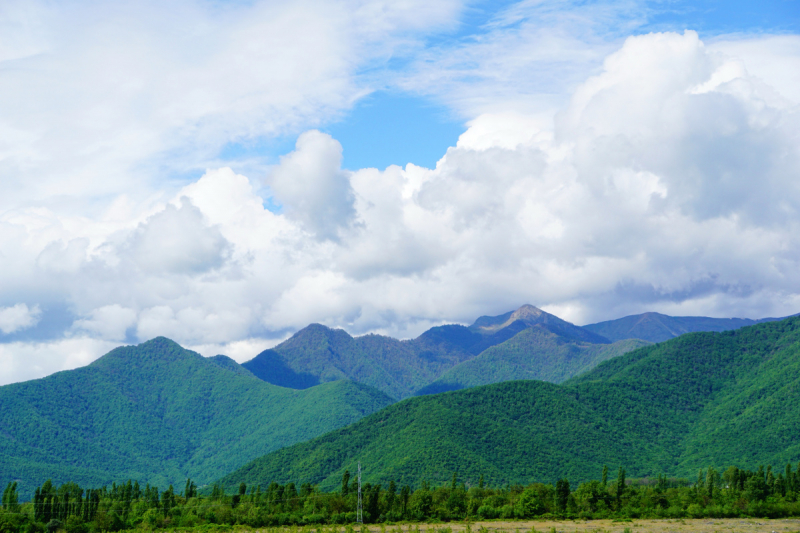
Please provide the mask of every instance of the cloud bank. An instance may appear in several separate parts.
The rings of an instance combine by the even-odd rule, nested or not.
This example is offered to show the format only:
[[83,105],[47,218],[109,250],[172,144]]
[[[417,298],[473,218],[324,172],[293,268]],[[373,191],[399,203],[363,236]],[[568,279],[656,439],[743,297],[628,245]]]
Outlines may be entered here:
[[[138,32],[137,18],[130,22],[141,46],[123,49],[114,38],[121,29],[112,24],[90,28],[107,36],[110,47],[96,52],[120,67],[103,75],[77,69],[75,85],[50,94],[44,80],[30,85],[13,76],[4,80],[10,110],[32,89],[42,105],[3,114],[1,172],[10,179],[1,215],[0,382],[11,382],[86,363],[117,344],[166,335],[207,355],[224,352],[242,361],[308,323],[319,322],[358,334],[372,331],[407,338],[442,322],[466,321],[531,303],[580,324],[651,310],[674,314],[759,317],[800,311],[800,180],[800,107],[789,76],[775,64],[793,65],[800,53],[776,59],[769,47],[799,46],[797,37],[702,42],[696,33],[654,33],[630,37],[600,58],[581,56],[594,66],[563,98],[529,106],[520,92],[487,106],[475,93],[454,93],[464,113],[474,114],[465,132],[432,169],[414,166],[344,171],[339,141],[311,127],[299,136],[294,150],[250,175],[218,164],[213,155],[231,132],[246,138],[314,122],[312,115],[342,110],[365,89],[351,74],[366,63],[355,50],[370,45],[372,59],[404,46],[424,19],[426,28],[445,23],[458,6],[393,8],[329,6],[310,19],[294,16],[294,3],[251,7],[270,12],[268,17],[222,11],[216,16],[237,30],[215,36],[190,4],[177,4],[171,21],[183,20],[184,55],[152,55],[169,33]],[[47,48],[51,41],[65,38],[42,30],[1,51],[5,66],[25,59],[51,69],[71,47]],[[49,113],[69,135],[53,135],[52,125],[37,132],[29,117]],[[499,36],[478,43],[465,57],[490,57],[487,46],[503,47]],[[199,163],[208,164],[200,178],[167,179]],[[78,115],[57,105],[66,97],[86,100]],[[412,64],[418,89],[427,85],[422,67]],[[189,143],[200,146],[191,163],[182,152]],[[317,28],[323,37],[311,44],[301,37]],[[298,57],[315,59],[291,75]],[[211,64],[219,79],[200,80]],[[104,106],[108,92],[125,105]],[[366,17],[376,24],[349,34]],[[778,63],[750,64],[766,54]],[[417,8],[432,9],[424,18],[410,15]],[[116,11],[102,20],[120,20],[125,13]],[[275,53],[277,38],[290,55]],[[513,25],[513,11],[497,25]]]

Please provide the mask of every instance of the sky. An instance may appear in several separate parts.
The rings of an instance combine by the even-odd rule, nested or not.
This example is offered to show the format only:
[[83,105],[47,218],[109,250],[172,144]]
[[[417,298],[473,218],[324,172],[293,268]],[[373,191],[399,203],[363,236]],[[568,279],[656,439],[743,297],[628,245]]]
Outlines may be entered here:
[[242,363],[314,321],[358,335],[372,332],[407,339],[442,323],[466,323],[529,303],[580,325],[648,311],[677,315],[762,318],[800,313],[800,5],[794,0],[758,2],[616,1],[245,1],[192,0],[127,2],[7,0],[0,10],[0,385],[86,365],[114,347],[164,335],[207,356],[223,353]]

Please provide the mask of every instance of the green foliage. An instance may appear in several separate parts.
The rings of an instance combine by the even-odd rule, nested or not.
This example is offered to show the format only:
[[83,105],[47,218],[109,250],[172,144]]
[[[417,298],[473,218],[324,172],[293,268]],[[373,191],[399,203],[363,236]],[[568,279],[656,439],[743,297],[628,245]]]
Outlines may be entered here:
[[121,476],[164,486],[184,482],[189,476],[203,485],[266,452],[304,440],[350,423],[391,403],[391,398],[366,386],[350,382],[327,383],[304,391],[284,389],[265,383],[242,369],[230,368],[232,361],[208,360],[162,337],[136,346],[118,348],[84,368],[58,373],[47,378],[0,387],[0,472],[8,479],[20,480],[16,491],[28,498],[33,494],[34,480],[50,477],[58,483],[73,480],[84,485],[101,485]]
[[420,390],[417,394],[429,394],[521,379],[533,379],[559,383],[593,368],[601,362],[649,344],[645,341],[634,339],[623,340],[612,344],[595,344],[573,340],[553,333],[541,324],[524,329],[508,340],[485,350],[477,356],[458,365],[445,372],[436,381]]
[[[562,477],[554,485],[536,482],[526,486],[509,484],[499,487],[479,487],[450,482],[436,486],[424,481],[414,492],[406,485],[395,499],[397,484],[392,480],[386,485],[366,483],[363,487],[365,523],[382,523],[414,520],[432,522],[465,521],[467,533],[471,531],[470,522],[475,519],[513,519],[550,518],[585,519],[604,518],[623,523],[635,518],[654,518],[787,517],[800,515],[797,493],[782,493],[767,482],[769,468],[750,471],[732,467],[725,471],[738,481],[732,485],[719,487],[711,497],[699,485],[660,476],[655,479],[619,479],[625,490],[621,492],[613,485],[605,488],[599,480],[583,482],[573,491],[568,480]],[[339,491],[323,492],[313,485],[303,484],[298,492],[294,483],[280,484],[272,481],[266,488],[240,485],[236,494],[228,495],[216,484],[211,495],[187,498],[148,485],[138,494],[132,481],[86,490],[73,483],[57,486],[48,481],[34,492],[56,500],[44,511],[45,504],[40,498],[16,514],[0,508],[0,533],[39,533],[64,531],[68,533],[96,533],[107,531],[188,528],[223,531],[239,525],[255,528],[291,526],[293,531],[325,530],[320,526],[343,524],[345,532],[369,532],[367,525],[354,524],[357,494],[344,495]],[[765,492],[754,497],[739,486],[753,486],[762,482]],[[453,528],[444,525],[436,528],[437,533],[450,533]],[[798,472],[786,469],[787,478],[797,478]],[[481,526],[479,533],[489,531]]]
[[14,480],[13,482],[9,482],[2,496],[2,509],[9,512],[17,512],[19,508],[17,488],[18,482]]
[[[611,359],[585,374],[560,385],[534,381],[510,382],[432,396],[413,398],[394,404],[349,426],[309,441],[273,452],[224,477],[221,481],[229,490],[244,480],[248,485],[293,479],[314,483],[329,491],[337,487],[346,468],[352,471],[358,461],[371,465],[364,478],[371,483],[388,478],[416,486],[424,479],[446,483],[454,470],[468,484],[478,485],[481,474],[491,483],[528,483],[534,479],[555,481],[560,475],[576,481],[590,480],[604,462],[624,464],[630,476],[653,476],[661,472],[682,476],[692,475],[699,466],[711,464],[740,464],[749,468],[768,463],[785,464],[800,457],[800,404],[795,400],[800,383],[800,317],[721,333],[693,333]],[[624,500],[624,486],[611,483],[608,488],[620,486],[620,500]]]

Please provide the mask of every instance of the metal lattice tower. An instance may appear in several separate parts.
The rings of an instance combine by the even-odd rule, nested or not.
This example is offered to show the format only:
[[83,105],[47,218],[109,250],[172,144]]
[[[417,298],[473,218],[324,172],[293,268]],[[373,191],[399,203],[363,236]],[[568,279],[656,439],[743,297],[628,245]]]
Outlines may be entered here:
[[359,461],[358,466],[358,495],[357,512],[356,523],[363,523],[362,495],[361,476],[361,466]]

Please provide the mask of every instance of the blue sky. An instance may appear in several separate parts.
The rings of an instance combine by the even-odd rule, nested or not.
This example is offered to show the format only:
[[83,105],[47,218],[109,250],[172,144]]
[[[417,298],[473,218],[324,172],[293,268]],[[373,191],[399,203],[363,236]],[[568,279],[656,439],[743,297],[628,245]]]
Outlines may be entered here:
[[[432,168],[448,147],[454,145],[471,117],[447,105],[440,97],[401,90],[396,87],[379,87],[368,95],[358,99],[350,109],[320,124],[320,129],[330,134],[342,144],[345,169],[372,167],[383,169],[390,165],[404,166],[410,162]],[[725,34],[800,34],[800,6],[793,0],[688,2],[690,1],[630,2],[631,11],[618,10],[603,30],[605,39],[618,40],[631,35],[653,32],[682,32],[687,29],[696,30],[703,39],[713,39]],[[456,24],[425,37],[426,47],[438,46],[445,49],[480,38],[490,31],[496,17],[516,2],[474,2],[464,8]],[[297,135],[283,135],[276,137],[226,145],[219,158],[234,164],[241,156],[260,157],[272,162],[291,150]],[[382,65],[369,67],[374,70],[401,71],[408,65],[408,58],[392,57]],[[582,7],[603,2],[557,2],[558,9],[581,12]]]
[[7,0],[0,9],[0,166],[0,385],[88,363],[114,347],[163,335],[208,356],[223,352],[242,362],[313,321],[356,334],[379,333],[408,339],[437,324],[462,322],[532,304],[579,325],[652,310],[672,315],[763,317],[800,312],[800,129],[800,12],[796,2],[507,1],[503,2],[340,0],[149,3]]

